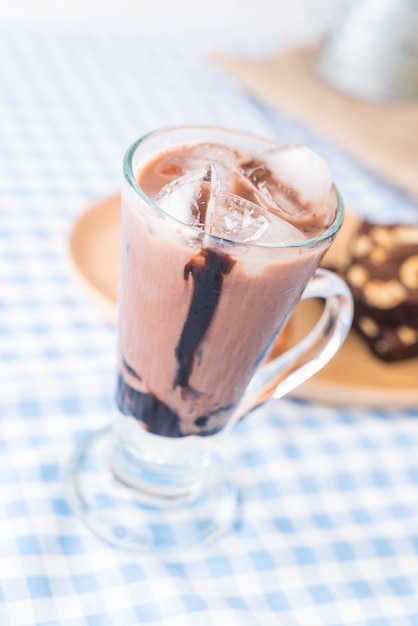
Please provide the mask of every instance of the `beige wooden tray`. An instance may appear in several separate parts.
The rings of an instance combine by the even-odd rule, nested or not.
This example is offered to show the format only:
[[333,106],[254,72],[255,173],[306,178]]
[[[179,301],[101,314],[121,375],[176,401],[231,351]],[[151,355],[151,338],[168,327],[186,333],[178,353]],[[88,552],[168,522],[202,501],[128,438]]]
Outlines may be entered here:
[[[372,407],[418,407],[418,359],[392,364],[386,364],[374,358],[356,334],[352,332],[340,351],[323,370],[293,392],[292,396],[330,403]],[[73,227],[70,238],[70,254],[76,273],[91,297],[110,319],[116,320],[117,278],[118,274],[120,201],[117,195],[98,203],[82,214]],[[293,315],[291,327],[291,342],[303,336],[312,327],[320,312],[320,304],[312,299],[301,303]],[[356,224],[356,218],[348,214],[342,230],[326,258],[326,265],[338,265],[344,258],[346,243]]]

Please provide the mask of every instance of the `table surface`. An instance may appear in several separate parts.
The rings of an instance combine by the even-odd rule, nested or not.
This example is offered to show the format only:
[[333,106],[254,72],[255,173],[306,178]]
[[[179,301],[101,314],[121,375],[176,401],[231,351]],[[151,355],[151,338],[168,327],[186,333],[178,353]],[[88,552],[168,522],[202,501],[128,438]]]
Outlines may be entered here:
[[367,410],[350,406],[338,407],[286,399],[270,404],[236,427],[222,447],[241,495],[240,515],[231,531],[212,545],[175,558],[149,559],[111,549],[89,533],[73,515],[67,503],[64,486],[67,463],[76,444],[112,420],[116,351],[116,329],[90,301],[74,279],[68,255],[68,236],[73,222],[89,205],[119,190],[122,157],[127,146],[138,136],[156,127],[184,123],[211,123],[242,128],[285,141],[309,143],[331,162],[335,179],[350,206],[367,215],[387,219],[418,216],[418,208],[403,195],[369,173],[326,139],[254,98],[205,60],[202,40],[172,36],[162,41],[133,29],[51,28],[1,25],[0,40],[0,625],[9,626],[128,626],[138,624],[260,626],[418,626],[418,410]]

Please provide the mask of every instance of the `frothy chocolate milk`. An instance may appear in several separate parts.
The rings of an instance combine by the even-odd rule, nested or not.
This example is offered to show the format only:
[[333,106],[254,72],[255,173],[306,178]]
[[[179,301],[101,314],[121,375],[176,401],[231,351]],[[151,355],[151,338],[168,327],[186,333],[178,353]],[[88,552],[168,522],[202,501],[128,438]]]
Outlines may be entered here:
[[217,144],[196,144],[162,153],[142,166],[137,175],[138,185],[154,205],[153,210],[139,211],[126,200],[122,220],[122,266],[119,299],[119,336],[120,348],[117,405],[122,414],[134,417],[148,431],[162,436],[211,435],[222,429],[242,396],[257,366],[265,358],[328,246],[328,241],[313,246],[303,243],[323,232],[333,220],[336,206],[329,170],[320,158],[307,148],[300,146],[279,146],[258,155]]

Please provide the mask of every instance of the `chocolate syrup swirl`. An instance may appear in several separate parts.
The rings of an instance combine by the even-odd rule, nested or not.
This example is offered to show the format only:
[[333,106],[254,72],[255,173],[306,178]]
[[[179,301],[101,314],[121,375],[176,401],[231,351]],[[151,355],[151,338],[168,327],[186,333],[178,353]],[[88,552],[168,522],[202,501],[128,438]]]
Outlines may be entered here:
[[[189,390],[188,385],[195,356],[208,330],[219,301],[224,276],[230,273],[236,261],[229,256],[205,247],[184,266],[184,280],[189,280],[190,275],[194,282],[193,294],[187,317],[175,353],[178,365],[174,386]],[[144,393],[134,389],[123,380],[123,376],[119,375],[117,398],[118,407],[123,414],[133,416],[144,423],[150,432],[168,437],[181,437],[185,435],[181,430],[179,416],[152,393]],[[220,430],[221,426],[211,429],[206,428],[210,417],[232,409],[232,405],[225,407],[219,407],[205,415],[199,416],[193,421],[202,436],[211,435]],[[124,358],[123,365],[129,374],[141,381],[141,377]]]
[[151,393],[143,393],[133,388],[124,381],[121,375],[119,374],[117,392],[117,404],[120,411],[126,415],[131,415],[145,424],[148,431],[162,436],[175,437],[179,437],[183,436],[180,430],[180,421],[178,417],[170,408]]
[[127,371],[127,372],[135,378],[140,381],[142,381],[142,377],[132,368],[126,360],[127,359],[123,358],[123,366]]
[[[119,374],[116,400],[118,407],[122,414],[134,417],[145,425],[147,430],[152,433],[168,437],[183,437],[188,434],[181,431],[181,422],[179,416],[153,394],[141,392],[133,388],[123,380],[123,377]],[[223,428],[223,423],[208,429],[208,423],[211,417],[215,416],[224,411],[228,412],[233,408],[233,404],[224,407],[220,407],[210,412],[206,415],[197,417],[194,421],[194,423],[200,436],[210,436],[218,432]]]
[[173,387],[179,386],[183,388],[188,387],[195,354],[207,332],[218,304],[223,282],[223,276],[230,273],[235,262],[229,255],[217,252],[208,248],[204,248],[184,266],[184,280],[188,280],[190,275],[194,282],[192,299],[187,317],[183,327],[179,342],[175,350],[175,355],[179,365]]

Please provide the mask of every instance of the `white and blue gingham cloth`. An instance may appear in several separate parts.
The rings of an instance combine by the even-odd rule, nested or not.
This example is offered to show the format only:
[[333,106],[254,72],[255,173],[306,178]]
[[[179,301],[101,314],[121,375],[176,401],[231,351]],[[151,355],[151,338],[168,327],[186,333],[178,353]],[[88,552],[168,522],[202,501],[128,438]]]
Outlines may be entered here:
[[65,468],[77,442],[111,422],[115,381],[116,330],[86,297],[72,276],[67,249],[68,233],[75,219],[93,202],[119,190],[122,157],[128,145],[142,134],[157,127],[182,123],[211,123],[245,129],[285,141],[307,141],[331,162],[335,179],[348,203],[359,211],[385,219],[417,217],[418,209],[410,200],[370,174],[337,148],[303,126],[256,101],[231,80],[206,62],[196,41],[173,37],[164,40],[133,31],[62,28],[58,31],[0,25],[0,626],[128,626],[140,624],[187,626],[418,626],[418,410],[384,411],[343,408],[286,399],[267,406],[236,426],[221,450],[241,491],[240,515],[233,529],[216,543],[183,556],[160,561],[123,553],[108,547],[87,531],[71,513],[64,495]]

